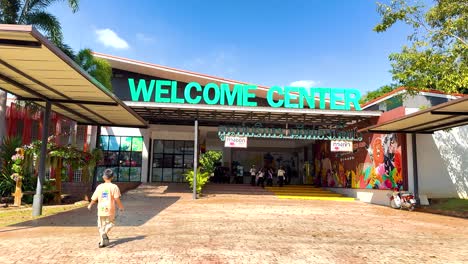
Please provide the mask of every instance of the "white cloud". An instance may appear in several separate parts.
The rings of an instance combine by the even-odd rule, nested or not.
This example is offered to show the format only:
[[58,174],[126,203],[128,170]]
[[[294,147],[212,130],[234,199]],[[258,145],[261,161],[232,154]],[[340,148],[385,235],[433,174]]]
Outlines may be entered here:
[[103,45],[107,47],[111,47],[117,49],[128,49],[129,47],[128,43],[117,35],[115,32],[110,29],[96,29],[95,32],[98,38],[98,42],[102,43]]
[[295,81],[290,83],[290,86],[299,87],[303,87],[307,88],[319,85],[320,83],[319,81],[309,80],[298,80],[300,81]]

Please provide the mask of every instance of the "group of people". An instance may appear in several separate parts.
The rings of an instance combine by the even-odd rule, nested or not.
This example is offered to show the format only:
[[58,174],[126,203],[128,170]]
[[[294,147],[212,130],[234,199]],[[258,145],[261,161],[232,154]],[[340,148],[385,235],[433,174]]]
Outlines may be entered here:
[[[254,186],[260,186],[265,187],[265,180],[267,186],[273,186],[273,179],[275,175],[275,172],[273,168],[262,168],[259,170],[257,170],[255,165],[252,165],[251,170],[250,168],[251,181],[251,185]],[[286,176],[287,178],[286,172],[283,167],[280,167],[276,173],[276,175],[278,179],[278,184],[281,188],[287,181],[288,183]]]

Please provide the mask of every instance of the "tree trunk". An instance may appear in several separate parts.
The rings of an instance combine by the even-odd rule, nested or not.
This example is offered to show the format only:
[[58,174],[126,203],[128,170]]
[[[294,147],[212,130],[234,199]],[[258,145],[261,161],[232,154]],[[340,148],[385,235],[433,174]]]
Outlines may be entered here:
[[6,117],[7,99],[7,92],[0,90],[0,134],[0,145],[3,144],[3,138],[6,137],[6,125],[7,125],[6,121]]

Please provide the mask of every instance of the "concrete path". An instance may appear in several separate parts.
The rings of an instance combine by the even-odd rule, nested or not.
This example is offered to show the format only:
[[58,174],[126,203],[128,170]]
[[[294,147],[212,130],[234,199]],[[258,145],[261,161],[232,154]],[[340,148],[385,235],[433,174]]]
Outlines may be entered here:
[[246,185],[209,185],[206,190],[206,196],[194,201],[186,185],[173,184],[168,186],[145,185],[124,195],[123,201],[127,211],[117,219],[118,226],[110,233],[111,245],[107,248],[98,249],[97,244],[96,212],[89,212],[84,208],[21,224],[0,229],[0,263],[207,263],[468,263],[468,220],[415,212],[410,212],[356,202],[318,201],[310,200],[283,200],[260,188]]

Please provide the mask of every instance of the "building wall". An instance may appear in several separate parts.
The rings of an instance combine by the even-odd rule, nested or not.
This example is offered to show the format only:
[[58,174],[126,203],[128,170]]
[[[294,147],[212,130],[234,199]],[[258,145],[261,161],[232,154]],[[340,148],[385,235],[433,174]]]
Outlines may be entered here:
[[406,137],[402,134],[379,134],[365,133],[361,142],[353,142],[353,152],[330,152],[330,141],[322,141],[314,146],[315,159],[314,164],[314,183],[323,187],[337,187],[359,189],[377,189],[390,190],[396,188],[407,190],[406,170],[407,172],[406,159]]
[[426,195],[430,198],[447,198],[452,197],[468,199],[468,126],[461,126],[463,127],[454,128],[448,131],[438,131],[431,135],[417,135],[417,154],[418,166],[419,194]]
[[390,190],[385,190],[365,189],[361,189],[339,188],[325,188],[331,191],[345,195],[351,197],[355,197],[358,201],[369,203],[389,206],[389,197],[393,192]]
[[448,99],[446,95],[434,96],[419,95],[411,96],[407,95],[404,99],[403,101],[403,105],[404,107],[413,108],[421,108],[425,107],[428,108],[448,101]]

